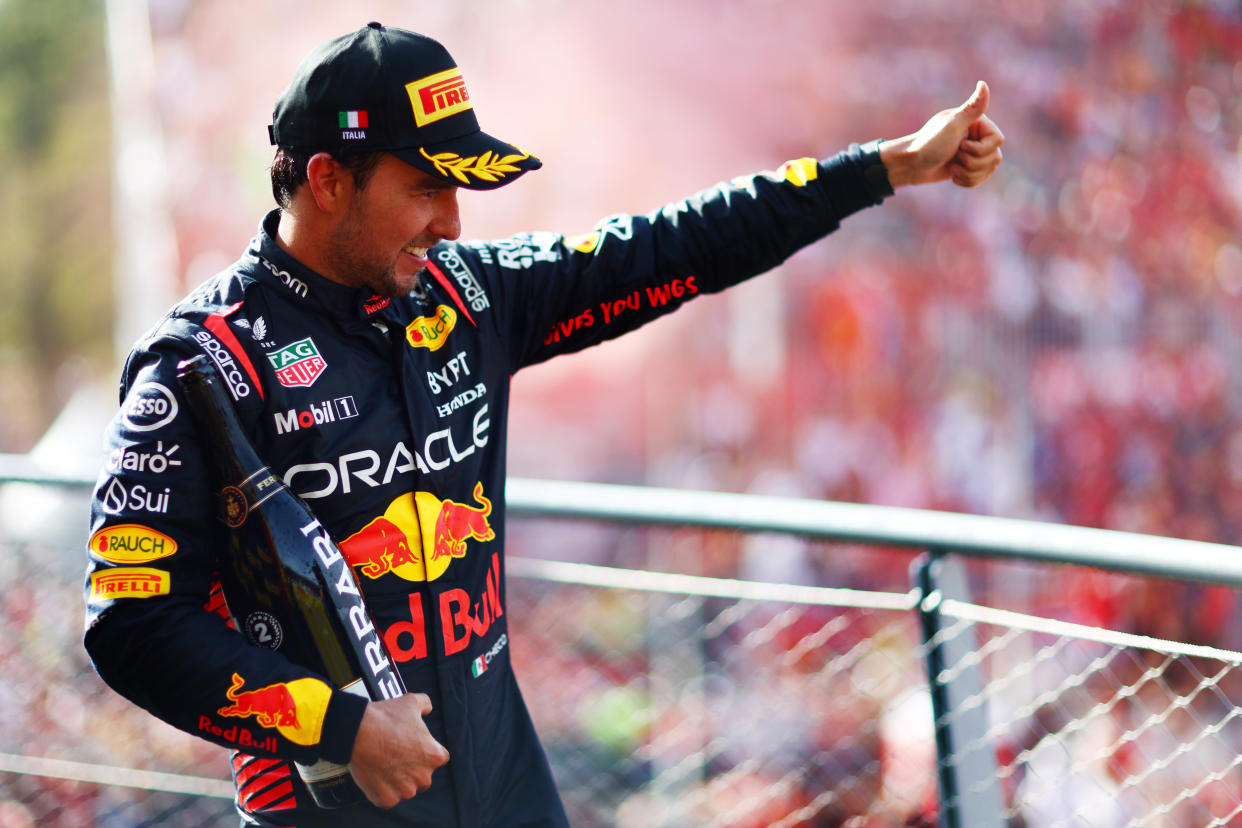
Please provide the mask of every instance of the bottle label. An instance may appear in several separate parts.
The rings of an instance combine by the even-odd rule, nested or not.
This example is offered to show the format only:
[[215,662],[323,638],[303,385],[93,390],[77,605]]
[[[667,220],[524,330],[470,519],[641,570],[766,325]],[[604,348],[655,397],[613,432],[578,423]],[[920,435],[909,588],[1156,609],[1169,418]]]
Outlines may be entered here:
[[308,784],[322,783],[342,776],[348,773],[348,767],[325,760],[320,760],[311,765],[305,765],[301,763],[295,763],[302,779]]
[[405,688],[385,645],[368,613],[364,600],[353,573],[340,551],[317,520],[313,520],[301,528],[301,533],[310,539],[319,562],[326,587],[333,591],[331,603],[345,634],[353,639],[352,651],[358,655],[370,698],[389,699],[404,694]]
[[[299,774],[308,785],[319,784],[338,778],[348,773],[348,767],[328,760],[320,760],[310,765],[295,762]],[[366,690],[360,679],[356,679],[340,689],[363,698],[369,698]]]
[[285,488],[282,482],[271,471],[268,467],[264,466],[234,486],[224,486],[220,493],[220,506],[224,521],[230,528],[238,528],[244,523],[250,512],[279,491]]
[[224,521],[230,528],[237,528],[243,524],[248,514],[249,508],[244,494],[239,488],[232,486],[225,486],[220,492],[221,508]]

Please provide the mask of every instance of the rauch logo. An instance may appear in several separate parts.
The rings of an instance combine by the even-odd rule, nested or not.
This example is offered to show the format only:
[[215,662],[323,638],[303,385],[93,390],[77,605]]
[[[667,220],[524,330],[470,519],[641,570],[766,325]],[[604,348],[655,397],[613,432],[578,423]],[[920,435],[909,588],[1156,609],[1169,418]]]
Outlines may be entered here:
[[118,524],[97,531],[89,540],[89,548],[98,557],[111,562],[121,564],[139,564],[170,556],[177,551],[178,545],[171,537],[148,527],[138,524]]

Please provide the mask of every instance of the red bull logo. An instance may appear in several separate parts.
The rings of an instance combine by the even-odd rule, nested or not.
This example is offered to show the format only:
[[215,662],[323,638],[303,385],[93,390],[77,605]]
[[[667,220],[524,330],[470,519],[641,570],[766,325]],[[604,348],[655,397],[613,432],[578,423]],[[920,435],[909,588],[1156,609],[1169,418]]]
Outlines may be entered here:
[[307,746],[317,744],[321,735],[323,719],[331,693],[329,686],[318,679],[302,678],[286,683],[278,683],[250,690],[243,690],[245,678],[234,672],[231,686],[225,693],[231,704],[217,710],[218,715],[225,717],[253,717],[260,726],[277,730],[283,736],[296,744]]
[[[462,652],[475,640],[484,636],[505,615],[501,595],[502,576],[498,552],[493,552],[481,591],[472,593],[460,588],[447,589],[432,599],[434,607],[438,605],[442,648],[442,653],[447,656]],[[383,632],[383,639],[394,660],[401,663],[426,658],[428,654],[428,632],[423,609],[423,597],[418,591],[408,595],[409,620],[397,620]],[[494,645],[494,651],[485,654],[485,664],[489,663],[503,645]],[[501,640],[507,640],[502,633]]]
[[492,510],[492,502],[484,496],[481,482],[476,484],[473,493],[475,500],[480,504],[479,508],[473,507],[452,501],[443,501],[436,520],[432,561],[447,555],[456,558],[464,557],[466,550],[466,539],[471,538],[481,541],[489,541],[495,538],[495,534],[488,520]]
[[444,574],[452,560],[466,556],[470,540],[485,542],[496,538],[489,521],[492,505],[479,482],[472,491],[477,506],[438,498],[427,492],[408,493],[393,500],[384,513],[340,543],[339,547],[350,565],[367,578],[376,579],[390,572],[408,581],[432,581]]

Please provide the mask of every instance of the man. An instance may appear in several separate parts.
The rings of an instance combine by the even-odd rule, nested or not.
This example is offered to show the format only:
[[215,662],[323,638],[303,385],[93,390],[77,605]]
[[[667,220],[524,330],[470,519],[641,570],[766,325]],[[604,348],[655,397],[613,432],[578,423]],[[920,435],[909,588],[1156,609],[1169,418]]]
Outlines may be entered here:
[[[981,82],[965,105],[936,114],[914,134],[723,184],[647,216],[612,216],[585,237],[528,234],[490,243],[458,244],[457,188],[492,189],[541,166],[535,156],[480,132],[461,73],[441,44],[419,35],[373,23],[311,52],[277,103],[269,136],[278,149],[271,176],[277,203],[240,261],[197,288],[135,346],[123,371],[120,409],[107,431],[108,462],[94,494],[85,644],[102,678],[136,703],[188,732],[235,749],[233,765],[243,825],[559,826],[567,820],[509,664],[503,549],[506,422],[510,375],[523,367],[612,338],[704,294],[770,269],[859,209],[878,203],[897,186],[947,180],[970,187],[987,180],[1000,162],[1002,134],[985,115],[989,89]],[[322,679],[271,648],[272,630],[239,618],[240,631],[225,624],[212,558],[222,547],[203,443],[176,382],[178,362],[204,352],[215,362],[259,455],[315,510],[351,565],[410,695],[373,703],[333,689],[326,704],[295,706],[296,734],[273,715],[235,703],[244,692]],[[334,812],[315,808],[289,761],[346,763],[370,802]]]

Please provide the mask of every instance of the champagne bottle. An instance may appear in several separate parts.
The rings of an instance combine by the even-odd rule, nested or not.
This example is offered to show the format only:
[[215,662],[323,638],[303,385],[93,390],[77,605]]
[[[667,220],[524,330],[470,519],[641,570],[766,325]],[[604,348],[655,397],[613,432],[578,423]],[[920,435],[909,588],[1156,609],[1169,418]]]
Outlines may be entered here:
[[[229,529],[227,550],[220,562],[221,585],[233,624],[254,644],[273,647],[295,662],[324,675],[338,688],[375,700],[393,698],[407,691],[370,617],[349,564],[308,507],[262,461],[244,433],[215,368],[207,357],[200,355],[179,363],[179,379],[204,437],[205,452],[214,469],[221,516]],[[312,765],[296,765],[318,806],[333,809],[365,799],[346,766],[322,760]]]

